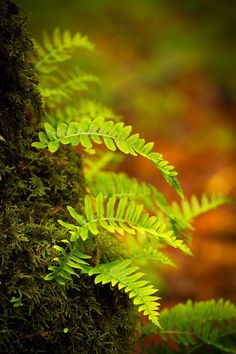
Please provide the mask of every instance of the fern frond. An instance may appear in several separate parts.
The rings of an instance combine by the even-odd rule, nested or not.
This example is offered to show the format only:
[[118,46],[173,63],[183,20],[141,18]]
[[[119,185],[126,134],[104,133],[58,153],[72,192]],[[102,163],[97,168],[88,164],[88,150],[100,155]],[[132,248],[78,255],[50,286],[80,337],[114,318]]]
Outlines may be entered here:
[[89,187],[93,195],[96,197],[100,192],[107,198],[114,196],[118,198],[126,197],[131,200],[135,200],[139,201],[148,209],[155,212],[157,208],[156,204],[157,205],[162,207],[169,216],[169,213],[167,212],[168,204],[165,196],[152,185],[143,182],[139,182],[136,178],[132,178],[128,177],[125,173],[121,173],[107,172],[102,171],[94,175],[94,179],[89,182]]
[[191,198],[190,201],[186,200],[182,200],[180,207],[175,201],[170,208],[170,210],[177,218],[182,220],[188,223],[191,223],[195,217],[205,213],[225,204],[231,204],[234,202],[231,197],[224,196],[219,193],[213,193],[209,196],[203,194],[199,200],[194,194]]
[[94,46],[88,39],[86,36],[82,36],[78,31],[74,36],[67,30],[63,32],[58,28],[55,28],[51,39],[47,32],[43,31],[43,45],[36,43],[36,47],[40,58],[35,65],[37,70],[41,73],[50,73],[56,70],[57,68],[56,64],[63,62],[71,58],[71,54],[78,48],[83,48],[87,50],[93,50]]
[[48,148],[52,152],[56,152],[61,144],[69,144],[76,145],[80,144],[88,149],[92,148],[94,142],[98,144],[104,143],[109,150],[116,151],[117,149],[126,154],[130,154],[135,156],[139,155],[143,156],[153,163],[155,167],[159,169],[166,180],[176,191],[183,198],[183,193],[180,184],[176,177],[178,173],[174,171],[174,167],[164,160],[162,155],[158,153],[152,152],[154,143],[146,143],[144,139],[140,138],[138,134],[131,135],[132,127],[130,126],[124,126],[123,122],[116,123],[115,125],[113,121],[105,121],[99,118],[93,120],[89,119],[82,119],[81,122],[73,122],[68,125],[60,123],[55,130],[50,124],[45,123],[46,134],[42,132],[40,133],[39,138],[40,142],[34,142],[33,146],[40,149]]
[[109,197],[113,195],[119,198],[126,197],[131,200],[135,200],[142,203],[147,209],[153,212],[157,215],[158,213],[158,219],[163,220],[164,223],[177,234],[179,229],[191,230],[192,228],[191,224],[178,215],[175,214],[170,207],[164,195],[156,188],[153,185],[138,181],[137,179],[128,177],[125,173],[117,173],[105,171],[97,172],[92,180],[88,179],[87,183],[91,192],[95,196],[102,192],[105,197]]
[[86,117],[93,119],[97,118],[101,118],[105,120],[111,119],[115,121],[119,121],[120,120],[120,116],[116,115],[113,111],[113,110],[102,104],[96,101],[89,99],[81,99],[79,105],[78,110],[81,117],[81,118]]
[[40,87],[41,94],[46,101],[48,107],[53,108],[58,104],[63,102],[63,105],[67,101],[71,101],[73,94],[82,91],[87,91],[89,88],[88,84],[93,83],[98,83],[99,81],[97,77],[93,75],[82,72],[79,70],[74,69],[74,70],[69,72],[63,73],[65,72],[60,72],[60,77],[53,77],[53,82],[51,82],[52,89],[46,81],[46,85],[44,85],[42,80]]
[[93,199],[89,196],[85,196],[85,215],[78,214],[71,206],[67,207],[70,214],[77,222],[79,226],[67,223],[59,219],[59,223],[71,232],[71,241],[75,241],[80,238],[83,240],[87,239],[90,233],[96,236],[99,232],[99,227],[113,233],[117,233],[124,236],[124,233],[133,234],[137,232],[146,233],[156,238],[165,244],[179,249],[188,254],[191,254],[190,249],[184,244],[182,240],[176,238],[171,231],[166,230],[166,225],[159,222],[155,216],[151,216],[147,213],[143,213],[143,206],[141,205],[136,206],[135,202],[132,201],[128,203],[128,198],[122,198],[119,200],[114,196],[105,201],[101,192],[96,198],[95,206],[93,206]]
[[[60,246],[56,245],[52,247],[54,247],[57,251],[59,253],[59,257],[55,257],[53,260],[57,262],[57,265],[53,265],[49,267],[50,273],[46,275],[44,279],[48,281],[53,280],[57,281],[60,285],[65,285],[66,281],[72,280],[72,275],[79,276],[74,269],[78,269],[87,272],[90,266],[84,259],[90,259],[91,257],[87,255],[80,252],[76,246],[67,253],[65,249]],[[62,240],[66,243],[70,245],[67,240]]]
[[132,259],[132,260],[137,261],[141,261],[152,260],[157,261],[166,265],[175,266],[175,265],[172,260],[161,252],[156,249],[152,248],[154,247],[149,247],[147,248],[143,248],[131,253]]
[[158,336],[164,341],[173,341],[186,348],[186,349],[180,352],[191,353],[205,344],[219,349],[223,352],[234,353],[236,352],[235,347],[228,347],[227,342],[224,341],[225,337],[229,338],[232,334],[236,339],[236,306],[230,302],[222,300],[217,301],[213,300],[202,302],[193,303],[189,301],[185,304],[179,304],[170,310],[166,309],[161,312],[159,320],[162,328],[164,329],[160,330],[151,324],[144,329],[144,335],[156,334]]
[[[84,160],[84,168],[86,179],[88,185],[91,186],[91,182],[94,178],[96,176],[102,172],[99,172],[108,166],[109,165],[110,166],[114,165],[115,166],[121,162],[123,158],[124,157],[120,154],[116,153],[110,151],[106,152],[99,150],[96,154],[96,156],[90,157],[86,157]],[[96,193],[95,196],[98,194],[100,193]]]
[[157,291],[152,285],[148,285],[149,281],[140,280],[144,274],[136,271],[140,268],[139,267],[131,265],[131,260],[119,260],[99,265],[91,269],[88,274],[91,276],[96,274],[95,280],[95,284],[101,283],[104,284],[111,283],[112,287],[113,286],[117,285],[119,290],[123,289],[127,293],[132,300],[134,304],[138,306],[138,310],[143,312],[156,326],[159,326],[158,317],[159,313],[158,312],[159,304],[157,301],[159,297],[153,295]]
[[69,123],[73,121],[79,122],[84,118],[88,117],[92,119],[99,117],[105,120],[111,118],[115,121],[119,121],[120,117],[116,115],[112,110],[105,106],[97,102],[90,99],[80,99],[77,105],[73,105],[67,105],[59,109],[54,110],[54,107],[50,107],[50,111],[47,115],[47,121],[52,125],[56,125],[60,122],[65,122]]

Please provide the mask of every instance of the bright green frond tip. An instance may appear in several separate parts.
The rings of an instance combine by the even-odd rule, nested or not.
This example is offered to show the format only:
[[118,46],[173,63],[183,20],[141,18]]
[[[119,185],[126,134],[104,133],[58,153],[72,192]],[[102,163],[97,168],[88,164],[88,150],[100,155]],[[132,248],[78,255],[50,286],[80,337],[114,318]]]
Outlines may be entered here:
[[140,280],[144,274],[136,271],[140,268],[139,267],[131,265],[131,260],[119,260],[108,263],[99,265],[93,268],[89,271],[89,275],[91,276],[96,274],[95,280],[95,284],[100,283],[105,284],[109,283],[113,286],[117,285],[119,290],[123,289],[129,296],[129,298],[132,298],[133,303],[138,306],[139,312],[143,312],[149,319],[154,324],[159,327],[160,327],[158,320],[159,314],[158,310],[159,308],[159,303],[157,302],[160,298],[154,295],[152,295],[158,291],[151,285],[149,285],[149,281]]
[[159,169],[165,179],[176,191],[183,199],[183,192],[177,177],[177,173],[172,165],[169,165],[168,161],[164,160],[161,154],[152,151],[154,146],[154,142],[146,143],[144,139],[139,137],[139,134],[131,134],[132,128],[131,126],[125,126],[123,122],[115,123],[112,121],[106,121],[102,118],[91,119],[89,118],[85,118],[78,122],[73,122],[68,125],[60,122],[56,128],[52,127],[49,123],[45,124],[45,132],[39,132],[39,142],[35,142],[31,145],[39,149],[43,149],[48,148],[51,153],[56,152],[62,143],[65,145],[70,144],[74,146],[81,144],[84,148],[89,149],[93,148],[93,143],[100,144],[104,143],[107,148],[112,151],[118,150],[126,154],[130,154],[135,156],[140,155],[146,158],[153,163],[155,167]]

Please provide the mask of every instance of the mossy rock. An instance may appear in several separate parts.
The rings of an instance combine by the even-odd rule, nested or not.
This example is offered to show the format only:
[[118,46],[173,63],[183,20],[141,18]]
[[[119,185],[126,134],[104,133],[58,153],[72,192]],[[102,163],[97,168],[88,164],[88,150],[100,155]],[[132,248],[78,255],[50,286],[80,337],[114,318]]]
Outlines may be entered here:
[[[21,353],[129,353],[133,345],[136,320],[136,312],[127,295],[109,286],[95,285],[92,278],[82,275],[64,286],[43,280],[54,255],[53,245],[60,243],[61,239],[68,237],[65,230],[57,223],[57,219],[67,219],[66,205],[72,205],[82,212],[85,186],[81,157],[74,151],[62,151],[53,156],[47,152],[34,152],[31,148],[32,138],[40,125],[43,114],[40,95],[37,88],[38,79],[31,61],[35,54],[32,42],[27,30],[27,20],[15,4],[7,0],[0,0],[0,70],[1,74],[0,95],[0,230],[0,253],[0,353]],[[104,235],[98,238],[97,244],[92,246],[89,254],[96,254],[98,248],[103,248],[102,257],[111,260],[123,251],[118,249],[114,241]]]

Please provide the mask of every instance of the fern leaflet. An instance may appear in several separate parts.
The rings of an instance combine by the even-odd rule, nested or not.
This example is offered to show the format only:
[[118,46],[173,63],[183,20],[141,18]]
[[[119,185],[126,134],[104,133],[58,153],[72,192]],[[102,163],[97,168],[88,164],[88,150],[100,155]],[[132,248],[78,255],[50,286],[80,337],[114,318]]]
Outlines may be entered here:
[[[58,265],[53,265],[49,267],[50,273],[45,276],[45,280],[56,280],[59,284],[64,285],[67,280],[72,280],[72,275],[79,276],[74,269],[79,269],[86,272],[89,268],[89,264],[84,260],[92,257],[87,255],[80,252],[80,250],[76,246],[67,253],[65,249],[60,246],[56,245],[52,247],[54,247],[60,255],[60,257],[55,257],[53,260],[60,264]],[[69,244],[68,240],[61,240],[65,243]]]
[[131,266],[131,260],[117,260],[112,262],[104,264],[99,265],[91,269],[88,274],[91,275],[97,274],[95,278],[95,284],[100,283],[104,284],[111,283],[112,286],[118,285],[119,290],[123,289],[133,300],[134,305],[138,305],[138,310],[143,312],[156,326],[159,326],[158,317],[159,313],[158,312],[159,304],[157,301],[159,297],[153,295],[157,290],[151,285],[146,285],[150,282],[142,280],[138,280],[145,274],[136,271],[140,268],[136,266]]
[[124,126],[124,122],[115,123],[112,121],[105,121],[99,118],[92,120],[87,118],[81,120],[81,122],[73,122],[68,125],[63,123],[60,123],[55,130],[49,123],[45,123],[45,127],[46,133],[40,132],[39,137],[40,142],[34,142],[32,145],[37,148],[42,149],[47,148],[52,152],[56,152],[61,144],[69,144],[76,145],[80,144],[89,150],[93,146],[92,142],[99,144],[103,142],[109,150],[114,151],[118,149],[125,154],[130,154],[135,156],[139,155],[143,156],[153,163],[155,167],[159,169],[166,180],[176,191],[183,198],[183,193],[179,182],[177,178],[177,172],[174,171],[174,167],[164,160],[162,155],[159,153],[151,152],[155,143],[146,143],[144,139],[140,138],[138,134],[131,135],[132,127],[130,126]]

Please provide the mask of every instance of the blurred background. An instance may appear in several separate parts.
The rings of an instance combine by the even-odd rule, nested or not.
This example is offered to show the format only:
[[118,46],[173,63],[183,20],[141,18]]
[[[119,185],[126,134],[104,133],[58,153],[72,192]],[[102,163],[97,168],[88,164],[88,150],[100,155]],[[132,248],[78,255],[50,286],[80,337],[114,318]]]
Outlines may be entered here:
[[[34,37],[40,41],[42,30],[46,30],[51,34],[56,26],[63,30],[68,29],[73,32],[79,31],[89,37],[96,47],[96,54],[78,55],[77,59],[87,71],[95,73],[101,78],[102,84],[96,91],[96,98],[122,116],[125,122],[134,126],[134,131],[138,132],[149,141],[155,141],[156,149],[176,167],[187,198],[194,194],[199,196],[204,192],[218,191],[236,197],[236,162],[235,155],[236,141],[235,137],[236,123],[235,117],[236,109],[236,2],[228,0],[223,1],[179,0],[132,0],[126,1],[92,0],[43,0],[37,1],[17,0],[15,1],[30,17],[30,27]],[[168,305],[191,298],[195,300],[224,297],[236,301],[236,228],[235,207],[227,206],[196,219],[193,243],[194,258],[178,254],[172,254],[179,267],[172,269],[166,267],[156,271],[156,282],[161,288],[162,304]],[[143,159],[126,158],[120,168],[136,178],[153,184],[166,194],[169,201],[176,199],[176,195],[163,181],[152,166]]]

